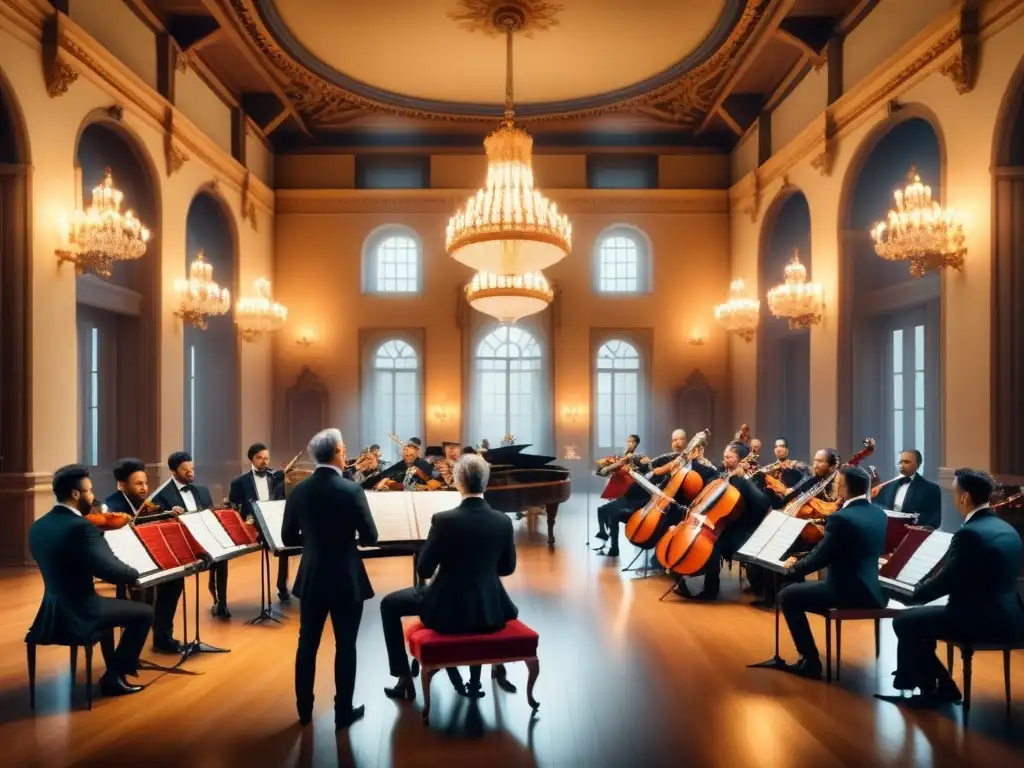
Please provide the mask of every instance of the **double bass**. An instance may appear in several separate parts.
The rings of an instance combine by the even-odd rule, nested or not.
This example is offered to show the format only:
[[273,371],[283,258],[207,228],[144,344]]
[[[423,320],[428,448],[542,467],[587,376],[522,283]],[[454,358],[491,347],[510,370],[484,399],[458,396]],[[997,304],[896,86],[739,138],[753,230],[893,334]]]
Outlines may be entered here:
[[742,497],[739,490],[729,482],[729,475],[715,479],[707,484],[691,504],[686,518],[678,525],[670,527],[656,544],[656,555],[660,563],[666,567],[666,571],[681,576],[694,576],[703,571],[711,560],[715,545],[729,521],[741,511]]

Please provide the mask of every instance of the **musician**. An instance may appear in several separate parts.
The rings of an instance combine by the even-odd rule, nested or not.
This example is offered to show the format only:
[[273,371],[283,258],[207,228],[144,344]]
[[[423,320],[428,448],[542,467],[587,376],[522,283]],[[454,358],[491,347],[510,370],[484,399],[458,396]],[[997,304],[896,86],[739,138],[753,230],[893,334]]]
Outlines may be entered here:
[[[630,478],[624,481],[620,479],[611,477],[618,471],[626,468],[640,470],[650,463],[650,458],[635,455],[640,442],[640,437],[636,434],[630,434],[627,439],[623,456],[621,458],[609,457],[598,462],[597,476],[610,478],[602,495],[603,499],[613,500],[618,498],[624,493],[623,485],[627,491],[632,482]],[[595,537],[601,540],[607,540],[608,536],[606,532],[607,524],[599,510],[598,516],[599,530]]]
[[[820,450],[815,453],[810,475],[802,476],[794,486],[788,488],[786,493],[782,495],[773,494],[772,507],[782,509],[798,496],[815,484],[820,482],[836,471],[840,464],[841,458],[837,450],[829,448]],[[838,497],[838,476],[834,480],[823,488],[816,497],[822,501],[835,502]]]
[[[269,450],[265,444],[257,442],[251,445],[246,453],[250,464],[250,470],[235,478],[230,482],[228,499],[230,504],[240,511],[244,520],[251,520],[255,518],[252,502],[283,500],[285,496],[285,472],[281,470],[270,470],[270,457]],[[280,554],[279,559],[277,586],[279,599],[286,602],[291,598],[288,589],[289,567],[288,554]],[[230,615],[225,606],[224,611],[226,615]]]
[[811,474],[811,468],[799,461],[790,458],[790,451],[787,437],[779,437],[775,439],[773,452],[776,460],[781,462],[780,466],[770,474],[783,482],[787,487],[793,487],[807,475]]
[[749,444],[750,454],[756,456],[760,456],[762,449],[762,441],[758,438],[751,438]]
[[345,477],[357,483],[361,483],[380,474],[382,453],[380,444],[371,444],[363,456],[350,461],[344,472]]
[[899,462],[900,480],[886,485],[879,490],[875,502],[884,508],[899,512],[918,515],[918,525],[935,529],[941,527],[941,491],[938,485],[927,480],[918,473],[923,459],[921,453],[915,449],[908,449],[901,452]]
[[[113,584],[126,586],[136,581],[140,573],[115,557],[97,527],[83,518],[92,508],[94,498],[88,469],[80,465],[70,465],[57,469],[51,485],[58,504],[31,525],[28,538],[31,554],[38,565],[44,582],[42,602],[26,639],[39,643],[83,644],[99,634],[106,670],[100,680],[101,692],[110,696],[138,693],[144,686],[130,684],[125,677],[137,673],[138,660],[153,621],[153,609],[147,604],[97,596],[94,589],[93,576]],[[121,627],[120,639],[115,649],[113,640],[113,627]]]
[[980,643],[1001,643],[1024,638],[1024,608],[1018,595],[1016,581],[1021,567],[1022,545],[1019,534],[989,507],[995,481],[987,473],[972,469],[957,469],[954,475],[953,494],[955,506],[965,521],[954,536],[939,572],[918,584],[911,599],[915,603],[928,603],[948,594],[947,605],[911,608],[901,613],[892,623],[898,639],[897,668],[893,685],[898,690],[921,689],[921,694],[906,700],[895,697],[878,696],[883,699],[908,701],[918,705],[933,706],[961,700],[960,692],[945,667],[935,656],[936,639],[947,639]]
[[444,486],[448,488],[452,487],[454,482],[453,473],[454,464],[456,463],[461,453],[462,447],[460,442],[442,442],[443,456],[433,463],[431,477],[440,481]]
[[318,465],[312,475],[292,489],[286,501],[281,537],[287,546],[303,546],[303,552],[293,592],[300,598],[300,624],[295,666],[296,703],[300,722],[304,727],[312,720],[316,659],[325,621],[330,614],[335,638],[335,719],[337,728],[345,728],[364,716],[364,706],[353,707],[356,667],[356,643],[365,601],[373,597],[373,591],[356,544],[368,547],[377,544],[378,533],[362,488],[343,477],[346,450],[341,431],[332,428],[321,431],[310,440],[309,452]]
[[[426,627],[445,634],[491,633],[503,629],[507,621],[517,618],[518,612],[501,583],[501,577],[512,574],[517,563],[512,522],[506,515],[491,509],[483,498],[491,468],[479,455],[465,455],[456,462],[453,472],[456,487],[462,496],[461,504],[454,510],[434,514],[426,543],[417,561],[417,572],[424,580],[433,577],[429,586],[402,589],[385,596],[381,604],[381,615],[391,674],[398,678],[396,685],[384,691],[389,698],[416,699],[401,623],[403,616],[418,616]],[[479,680],[480,666],[472,667],[468,695],[477,698],[483,695]]]
[[808,554],[800,558],[790,557],[786,562],[787,575],[801,577],[826,567],[828,571],[826,580],[788,585],[779,594],[780,607],[800,656],[796,664],[786,666],[787,670],[804,677],[816,679],[821,677],[822,665],[806,615],[807,612],[821,613],[833,608],[865,609],[880,608],[886,605],[878,579],[878,558],[884,547],[887,524],[885,512],[869,500],[870,478],[866,471],[858,467],[846,466],[838,470],[836,486],[842,506],[826,518],[824,537]]
[[133,518],[137,516],[149,492],[148,481],[145,464],[141,460],[132,458],[126,458],[115,463],[113,473],[117,490],[105,498],[103,502],[109,512],[119,512],[132,515]]
[[411,440],[402,447],[402,456],[400,460],[386,469],[380,474],[379,481],[392,480],[402,483],[405,487],[426,485],[431,478],[434,468],[424,459],[419,456],[420,446]]

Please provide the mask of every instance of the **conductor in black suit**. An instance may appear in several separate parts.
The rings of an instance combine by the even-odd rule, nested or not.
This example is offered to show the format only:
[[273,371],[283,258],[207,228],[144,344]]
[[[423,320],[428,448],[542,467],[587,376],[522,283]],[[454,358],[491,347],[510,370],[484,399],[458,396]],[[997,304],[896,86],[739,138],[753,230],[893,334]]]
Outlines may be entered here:
[[[935,656],[936,640],[940,638],[975,643],[998,643],[1018,640],[1024,636],[1024,611],[1016,584],[1021,564],[1021,538],[1011,525],[998,517],[988,504],[995,484],[987,473],[971,469],[957,469],[953,485],[954,502],[965,522],[954,536],[939,571],[917,585],[911,601],[925,604],[948,594],[948,603],[943,606],[930,606],[908,609],[892,622],[898,640],[897,669],[893,684],[897,690],[920,689],[921,694],[907,700],[919,705],[935,706],[961,700],[960,692],[945,667]],[[902,700],[898,697],[880,696],[888,700]]]
[[899,512],[918,514],[918,525],[935,529],[940,528],[942,520],[941,507],[941,491],[938,485],[927,480],[918,473],[922,462],[922,455],[917,449],[908,449],[901,452],[899,463],[900,480],[888,484],[880,490],[874,502],[884,508]]
[[[142,691],[142,686],[130,684],[125,678],[136,673],[140,654],[153,621],[153,610],[149,605],[98,596],[94,590],[93,576],[115,585],[127,585],[136,581],[140,573],[115,557],[99,529],[82,516],[91,510],[94,499],[88,468],[80,465],[70,465],[58,469],[51,484],[58,503],[46,514],[34,522],[29,531],[30,552],[40,569],[44,583],[43,599],[27,639],[39,643],[83,644],[92,641],[98,633],[107,669],[99,682],[104,695],[124,695]],[[115,650],[112,629],[123,628]]]
[[864,469],[849,466],[839,469],[837,490],[843,506],[826,518],[824,537],[807,555],[799,559],[792,557],[787,561],[787,574],[800,577],[828,566],[826,580],[789,585],[779,595],[779,604],[801,658],[787,669],[805,677],[820,678],[823,668],[805,613],[821,613],[832,608],[881,608],[886,604],[878,578],[878,559],[884,547],[887,519],[884,510],[869,501],[870,478]]
[[[403,616],[418,616],[426,627],[445,634],[490,633],[502,630],[507,622],[518,617],[518,611],[502,585],[501,578],[515,572],[516,556],[512,522],[505,514],[492,510],[483,498],[490,472],[488,463],[479,455],[467,454],[459,458],[453,469],[454,484],[462,496],[460,507],[433,515],[427,540],[418,558],[416,571],[423,580],[433,577],[429,586],[402,589],[385,596],[381,603],[381,615],[391,674],[398,678],[397,685],[384,691],[388,697],[414,699],[415,695],[401,622]],[[469,694],[475,698],[482,695],[479,679],[480,667],[473,667]]]
[[[265,444],[257,442],[249,447],[247,455],[251,465],[250,470],[231,480],[228,501],[241,512],[243,519],[251,519],[255,517],[252,502],[283,500],[285,496],[285,472],[281,470],[270,470],[270,457],[269,450]],[[290,599],[288,587],[289,570],[288,555],[283,554],[279,556],[277,584],[279,600],[286,601]]]
[[293,488],[286,501],[282,530],[283,541],[288,546],[303,546],[303,553],[293,590],[300,599],[300,626],[295,668],[296,700],[300,723],[305,726],[312,720],[316,658],[326,618],[330,615],[335,637],[335,719],[337,728],[346,728],[364,715],[364,706],[353,707],[356,666],[356,642],[364,604],[374,594],[356,544],[370,547],[376,544],[378,535],[364,491],[356,484],[344,478],[346,450],[341,431],[328,428],[314,436],[309,445],[309,452],[317,464],[313,474]]

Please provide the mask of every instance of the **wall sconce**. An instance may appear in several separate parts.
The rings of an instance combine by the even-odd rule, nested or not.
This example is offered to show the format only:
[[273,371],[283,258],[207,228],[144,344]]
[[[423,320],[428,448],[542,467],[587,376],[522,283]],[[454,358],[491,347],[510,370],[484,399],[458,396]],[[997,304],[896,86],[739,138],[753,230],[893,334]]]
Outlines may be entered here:
[[304,348],[308,348],[315,343],[315,336],[311,330],[304,329],[296,340],[296,344]]
[[449,411],[442,406],[437,406],[432,413],[434,420],[442,424],[444,424],[449,419],[450,415]]
[[583,409],[580,405],[563,406],[563,420],[570,423],[575,424],[583,413]]
[[693,346],[702,346],[706,343],[703,337],[697,329],[692,329],[690,337],[688,343]]
[[564,446],[563,460],[570,461],[579,461],[583,459],[577,450],[577,446],[573,445]]

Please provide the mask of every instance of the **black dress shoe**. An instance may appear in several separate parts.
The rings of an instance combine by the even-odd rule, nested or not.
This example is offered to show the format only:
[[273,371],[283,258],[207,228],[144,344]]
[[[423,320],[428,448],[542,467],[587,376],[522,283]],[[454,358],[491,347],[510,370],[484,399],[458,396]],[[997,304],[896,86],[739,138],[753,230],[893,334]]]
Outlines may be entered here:
[[608,540],[609,536],[605,531],[601,530],[595,534],[595,538],[604,541]]
[[312,711],[304,711],[299,713],[299,722],[300,726],[304,727],[310,724],[313,718]]
[[211,611],[212,615],[219,618],[230,619],[232,616],[225,603],[217,603],[212,606]]
[[810,659],[802,656],[794,665],[787,665],[786,670],[798,676],[810,679],[820,679],[822,676],[823,668],[819,659]]
[[278,595],[280,602],[289,602],[291,597],[291,596],[287,588],[278,588]]
[[484,698],[486,694],[482,687],[482,683],[470,683],[466,688],[464,695],[470,699],[480,699]]
[[347,728],[359,720],[362,719],[365,713],[365,706],[361,705],[351,709],[347,712],[336,712],[336,730]]
[[142,691],[145,686],[128,683],[122,675],[112,675],[104,674],[100,681],[100,689],[103,696],[120,696],[133,694]]
[[391,688],[385,687],[384,691],[386,696],[391,699],[406,700],[415,700],[416,696],[415,688],[411,677],[409,678],[399,678],[397,684]]
[[617,546],[613,546],[605,552],[598,554],[602,554],[608,557],[619,557],[619,550]]
[[153,640],[152,650],[157,653],[164,654],[179,654],[183,652],[183,645],[176,639],[172,638],[169,640]]

